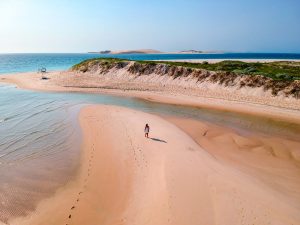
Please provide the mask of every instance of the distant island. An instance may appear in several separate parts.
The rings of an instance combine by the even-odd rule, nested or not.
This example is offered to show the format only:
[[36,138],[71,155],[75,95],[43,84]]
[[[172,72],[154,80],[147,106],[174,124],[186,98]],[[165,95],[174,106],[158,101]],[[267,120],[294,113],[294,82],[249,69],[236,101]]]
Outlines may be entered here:
[[93,52],[89,52],[87,53],[102,54],[141,54],[198,54],[219,53],[223,53],[223,51],[211,51],[193,50],[187,50],[171,52],[163,52],[158,50],[150,49],[137,49],[135,50],[118,50],[114,51],[110,50],[97,51]]
[[198,50],[182,50],[184,51],[175,52],[173,53],[180,54],[211,54],[220,53],[224,53],[224,51],[212,50],[204,50],[206,51]]
[[194,54],[203,53],[203,51],[193,50],[183,50],[185,51],[181,51],[177,53],[188,54]]
[[149,49],[138,49],[136,50],[119,50],[115,51],[107,50],[96,52],[88,52],[90,53],[111,54],[160,54],[164,52],[162,52],[157,50]]

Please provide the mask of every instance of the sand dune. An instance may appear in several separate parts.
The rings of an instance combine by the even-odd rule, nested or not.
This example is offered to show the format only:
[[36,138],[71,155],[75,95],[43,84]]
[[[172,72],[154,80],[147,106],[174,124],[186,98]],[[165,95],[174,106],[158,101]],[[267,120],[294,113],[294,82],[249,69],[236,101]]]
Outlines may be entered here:
[[[284,225],[291,224],[295,225],[300,224],[298,185],[292,180],[286,179],[286,185],[290,190],[294,190],[295,202],[291,201],[291,195],[275,188],[274,185],[261,181],[255,174],[240,167],[239,159],[233,159],[236,149],[230,150],[228,158],[225,153],[230,149],[225,146],[237,146],[253,153],[260,152],[259,148],[264,149],[262,139],[255,142],[250,142],[245,138],[213,129],[207,131],[207,127],[201,123],[187,131],[191,136],[184,132],[187,121],[182,120],[181,129],[178,121],[169,122],[162,118],[153,115],[119,107],[103,106],[88,106],[81,111],[80,120],[84,135],[84,148],[80,173],[77,180],[62,189],[52,198],[41,202],[34,215],[10,223],[19,225],[28,224],[88,224],[165,225],[170,224],[191,225],[195,224],[206,225],[215,224],[230,225],[253,224],[260,225],[273,224]],[[150,124],[151,130],[149,139],[144,138],[143,127],[146,122]],[[267,161],[258,165],[272,171],[273,164]],[[277,157],[282,159],[280,152]],[[247,157],[240,157],[246,161]],[[253,163],[252,159],[248,162]]]
[[255,97],[248,94],[244,94],[240,92],[234,91],[230,93],[218,86],[213,86],[211,91],[205,88],[196,90],[187,86],[183,88],[177,85],[180,82],[188,84],[188,82],[175,80],[161,76],[154,76],[150,75],[143,78],[134,79],[136,78],[121,71],[114,72],[101,76],[97,74],[68,72],[68,71],[47,72],[46,76],[50,79],[46,80],[41,80],[41,74],[33,72],[1,76],[0,82],[14,84],[21,88],[43,91],[102,93],[113,95],[136,97],[151,101],[172,104],[176,104],[192,106],[196,106],[221,110],[231,111],[248,114],[253,114],[257,116],[262,116],[300,123],[299,111],[300,109],[300,101],[296,99],[265,97],[261,95]]

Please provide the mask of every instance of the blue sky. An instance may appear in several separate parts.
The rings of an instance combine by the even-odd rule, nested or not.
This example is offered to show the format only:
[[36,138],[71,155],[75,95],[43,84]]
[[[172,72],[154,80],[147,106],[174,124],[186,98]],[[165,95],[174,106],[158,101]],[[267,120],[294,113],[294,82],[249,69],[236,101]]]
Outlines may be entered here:
[[0,53],[27,52],[85,52],[89,51],[149,48],[165,51],[174,51],[191,49],[202,50],[219,50],[241,52],[300,52],[300,1],[296,0],[154,0],[148,1],[126,0],[11,0],[0,0]]

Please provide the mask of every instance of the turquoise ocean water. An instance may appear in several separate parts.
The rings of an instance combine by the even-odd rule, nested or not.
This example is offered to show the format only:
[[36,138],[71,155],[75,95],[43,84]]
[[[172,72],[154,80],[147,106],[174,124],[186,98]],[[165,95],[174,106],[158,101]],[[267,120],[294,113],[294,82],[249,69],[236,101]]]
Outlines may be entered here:
[[91,58],[100,57],[113,57],[129,59],[136,60],[154,60],[189,59],[273,59],[292,60],[296,59],[300,60],[300,54],[276,53],[233,53],[211,54],[127,54],[117,55],[93,54],[72,54],[68,53],[62,54],[52,54],[0,54],[0,74],[6,73],[27,72],[37,71],[38,68],[43,66],[50,70],[64,70],[69,68],[73,65],[83,60]]

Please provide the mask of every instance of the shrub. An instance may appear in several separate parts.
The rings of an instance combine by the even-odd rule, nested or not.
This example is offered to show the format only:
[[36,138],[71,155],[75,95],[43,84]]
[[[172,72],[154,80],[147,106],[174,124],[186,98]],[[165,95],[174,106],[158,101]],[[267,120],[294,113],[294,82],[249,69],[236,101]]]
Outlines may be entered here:
[[287,74],[277,74],[274,76],[278,79],[283,80],[292,80],[293,78],[293,77]]
[[254,67],[248,67],[244,69],[245,73],[252,73],[257,72],[257,69]]
[[233,73],[238,74],[243,74],[244,72],[245,71],[240,69],[236,69],[232,71]]

